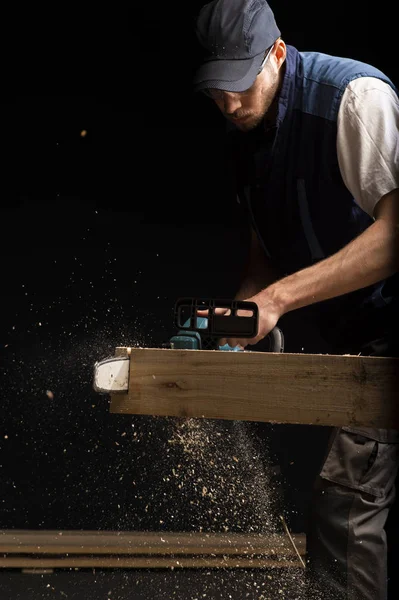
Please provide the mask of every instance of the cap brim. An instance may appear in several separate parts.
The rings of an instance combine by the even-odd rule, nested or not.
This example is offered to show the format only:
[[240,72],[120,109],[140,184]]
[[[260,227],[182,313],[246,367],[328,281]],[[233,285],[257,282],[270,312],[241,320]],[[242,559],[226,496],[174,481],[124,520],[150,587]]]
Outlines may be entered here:
[[264,51],[252,58],[244,60],[240,59],[234,60],[225,60],[219,59],[206,62],[200,67],[194,77],[194,91],[200,91],[206,89],[214,88],[232,92],[241,92],[250,88],[256,79],[261,64],[264,57]]

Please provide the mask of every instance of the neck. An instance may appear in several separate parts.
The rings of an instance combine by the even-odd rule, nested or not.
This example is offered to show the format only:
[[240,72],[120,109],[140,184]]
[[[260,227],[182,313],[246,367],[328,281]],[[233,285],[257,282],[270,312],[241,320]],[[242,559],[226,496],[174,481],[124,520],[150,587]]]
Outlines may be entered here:
[[264,120],[265,128],[268,129],[274,125],[277,117],[278,106],[278,102],[282,85],[283,83],[285,72],[285,64],[284,62],[278,73],[277,85],[276,88],[274,98],[266,114],[265,115]]

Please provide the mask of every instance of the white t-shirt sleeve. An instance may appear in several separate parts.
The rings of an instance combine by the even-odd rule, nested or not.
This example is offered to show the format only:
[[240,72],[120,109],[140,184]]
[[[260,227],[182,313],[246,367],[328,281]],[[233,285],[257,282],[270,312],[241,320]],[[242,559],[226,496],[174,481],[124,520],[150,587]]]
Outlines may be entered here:
[[362,77],[350,82],[343,95],[340,106],[337,124],[337,149],[339,166],[344,183],[362,209],[373,217],[375,207],[382,196],[399,187],[399,99],[391,87],[381,80],[371,77]]

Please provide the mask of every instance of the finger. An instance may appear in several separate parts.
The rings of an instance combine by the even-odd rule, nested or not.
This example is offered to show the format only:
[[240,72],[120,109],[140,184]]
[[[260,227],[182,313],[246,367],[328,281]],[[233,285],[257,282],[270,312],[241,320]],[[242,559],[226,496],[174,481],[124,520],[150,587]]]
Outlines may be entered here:
[[241,340],[236,340],[236,346],[240,347],[243,351],[248,343],[248,340],[247,340],[239,339]]
[[226,345],[230,347],[230,348],[234,348],[242,345],[237,341],[239,340],[225,339],[219,339],[218,342],[218,346],[221,347],[225,346]]
[[242,340],[235,338],[228,338],[227,340],[226,338],[226,343],[232,348],[240,347],[240,348],[244,349],[244,344],[246,341],[247,340]]
[[259,342],[261,338],[257,337],[246,340],[246,345],[254,345],[258,343],[258,340]]
[[[217,315],[223,315],[227,313],[229,309],[225,308],[215,308],[213,312]],[[201,316],[208,316],[209,312],[209,310],[207,309],[197,309],[197,314]]]

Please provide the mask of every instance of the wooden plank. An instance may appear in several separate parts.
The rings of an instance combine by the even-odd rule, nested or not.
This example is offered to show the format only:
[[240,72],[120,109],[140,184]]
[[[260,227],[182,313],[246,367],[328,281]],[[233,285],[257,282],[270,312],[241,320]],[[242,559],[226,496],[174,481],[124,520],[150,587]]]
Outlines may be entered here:
[[110,413],[203,418],[333,426],[353,426],[391,428],[399,428],[399,358],[341,355],[279,354],[263,352],[233,352],[217,351],[132,348],[130,352],[130,377],[128,393],[111,395]]
[[302,568],[299,560],[271,559],[267,558],[227,557],[214,558],[208,557],[183,557],[179,558],[167,557],[144,558],[140,557],[119,557],[115,558],[105,557],[82,557],[50,558],[0,557],[0,568],[34,568],[38,569],[51,568],[100,568],[147,569],[152,568],[156,569],[163,568],[245,568]]
[[[185,555],[190,554],[239,555],[252,554],[293,556],[295,553],[287,537],[279,534],[214,533],[180,532],[128,532],[64,531],[58,532],[48,531],[2,530],[0,534],[0,554],[69,554],[148,555]],[[304,533],[293,537],[300,554],[305,554],[306,539]]]
[[[49,568],[223,568],[301,568],[301,564],[289,540],[284,534],[208,533],[186,532],[146,532],[48,531],[2,530],[0,534],[0,568],[44,569]],[[300,555],[306,556],[306,538],[304,534],[297,534],[293,536]]]

